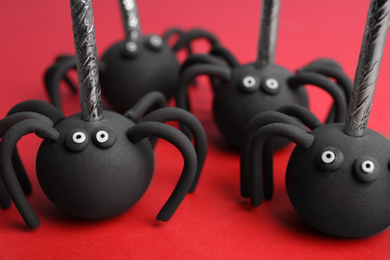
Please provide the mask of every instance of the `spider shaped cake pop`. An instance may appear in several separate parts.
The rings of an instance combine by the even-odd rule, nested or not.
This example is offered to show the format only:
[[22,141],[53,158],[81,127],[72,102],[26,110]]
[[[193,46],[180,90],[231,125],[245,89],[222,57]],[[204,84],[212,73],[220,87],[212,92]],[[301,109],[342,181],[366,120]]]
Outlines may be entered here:
[[[295,75],[286,69],[274,63],[278,22],[279,16],[280,0],[264,0],[262,5],[261,26],[259,42],[258,59],[253,63],[241,65],[230,52],[218,44],[214,45],[209,55],[203,54],[190,56],[183,65],[176,97],[176,106],[187,109],[188,105],[187,89],[195,77],[204,74],[210,76],[214,94],[213,107],[213,115],[220,132],[231,145],[236,148],[240,147],[242,135],[246,125],[252,117],[261,112],[275,110],[281,106],[291,104],[297,104],[308,107],[308,98],[306,90],[301,85],[311,84],[324,89],[332,95],[336,102],[343,102],[346,109],[352,87],[350,79],[344,74],[340,64],[330,59],[320,59],[306,66]],[[343,107],[335,119],[334,113],[330,113],[327,122],[342,121],[345,111]],[[276,146],[280,147],[287,142],[278,141]],[[339,86],[330,79],[324,77],[334,78]]]
[[[217,38],[212,34],[206,31],[200,29],[196,29],[184,32],[179,29],[175,28],[168,30],[162,38],[157,35],[148,35],[142,36],[138,14],[138,8],[135,0],[119,0],[121,8],[124,26],[126,34],[126,39],[117,43],[112,46],[103,54],[99,63],[101,85],[103,94],[110,104],[123,111],[130,109],[138,100],[146,94],[152,91],[158,91],[164,94],[168,101],[174,95],[179,73],[179,63],[175,55],[175,53],[184,48],[188,48],[189,54],[191,54],[190,43],[194,40],[202,38],[207,39],[212,46],[218,42]],[[61,110],[61,105],[59,89],[59,85],[62,79],[70,86],[74,93],[78,90],[66,74],[70,70],[76,70],[76,62],[74,57],[64,55],[58,57],[56,61],[47,71],[45,75],[45,85],[52,104]],[[178,40],[171,48],[168,44],[169,39],[174,35],[178,35]]]
[[[241,157],[241,189],[243,197],[251,197],[251,206],[260,206],[264,197],[269,200],[273,194],[272,167],[272,136],[282,136],[296,143],[288,164],[286,174],[286,189],[292,204],[298,214],[311,226],[321,231],[332,235],[344,237],[364,237],[376,234],[390,226],[390,181],[389,166],[390,142],[377,132],[366,128],[369,115],[390,20],[390,1],[372,0],[370,6],[354,83],[353,96],[349,105],[346,123],[332,123],[324,126],[310,111],[302,107],[284,107],[279,112],[273,111],[260,114],[252,119],[245,132]],[[289,116],[299,118],[299,122]]]
[[[4,119],[0,121],[0,133],[2,137],[0,144],[0,170],[5,187],[0,183],[0,204],[4,209],[10,206],[8,193],[29,228],[35,228],[40,225],[40,221],[22,193],[31,191],[28,178],[17,154],[16,144],[23,135],[33,132],[44,140],[39,149],[36,162],[36,169],[39,182],[47,197],[59,208],[71,215],[87,219],[100,219],[107,218],[120,214],[137,202],[147,189],[153,175],[154,163],[153,149],[148,137],[160,137],[170,142],[180,150],[184,160],[184,165],[180,179],[172,194],[159,213],[156,219],[165,221],[169,220],[187,193],[194,190],[206,156],[207,143],[204,131],[198,120],[186,111],[175,108],[159,108],[165,105],[165,98],[160,92],[152,92],[145,96],[130,110],[124,116],[115,112],[101,110],[101,106],[98,70],[91,1],[79,0],[70,0],[71,7],[81,99],[82,111],[69,117],[65,117],[62,112],[50,104],[43,101],[26,101],[14,107]],[[194,135],[195,148],[187,137],[177,129],[163,122],[177,120],[190,128]]]

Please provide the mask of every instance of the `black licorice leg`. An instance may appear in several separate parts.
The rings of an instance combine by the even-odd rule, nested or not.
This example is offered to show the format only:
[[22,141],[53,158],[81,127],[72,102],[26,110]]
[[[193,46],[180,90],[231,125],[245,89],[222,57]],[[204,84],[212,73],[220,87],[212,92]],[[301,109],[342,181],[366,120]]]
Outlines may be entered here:
[[[7,117],[10,117],[11,115],[23,112],[34,112],[39,114],[45,116],[51,120],[54,125],[60,121],[65,118],[65,115],[51,104],[47,102],[40,100],[29,100],[20,103],[16,105],[8,112]],[[27,194],[29,193],[28,189],[31,189],[31,185],[27,174],[24,168],[22,163],[18,152],[16,147],[16,145],[12,155],[12,160],[15,172],[18,177],[21,184],[26,190]]]
[[[249,170],[249,157],[251,144],[254,136],[257,130],[264,126],[268,124],[275,123],[282,123],[294,125],[301,128],[305,132],[306,128],[296,120],[291,117],[279,112],[273,111],[268,111],[259,114],[253,117],[248,123],[243,133],[241,149],[240,162],[240,183],[241,195],[244,197],[251,197],[251,190]],[[268,156],[266,161],[263,162],[266,164],[265,168],[272,170],[273,158],[272,156]],[[271,145],[267,147],[267,153],[271,153],[273,155],[273,148]],[[266,176],[269,176],[268,171]]]
[[[185,70],[180,77],[176,94],[176,106],[183,109],[190,109],[190,106],[188,94],[188,88],[190,84],[197,76],[202,75],[207,75],[211,77],[216,77],[222,80],[227,81],[231,78],[231,69],[227,67],[223,67],[215,65],[205,64],[201,64],[199,65],[195,65]],[[181,128],[187,137],[191,136],[187,129],[181,125]]]
[[170,121],[177,121],[183,124],[190,130],[192,135],[194,139],[194,145],[197,157],[197,167],[196,176],[194,181],[189,192],[193,193],[197,185],[201,172],[203,168],[206,157],[207,151],[207,139],[206,134],[201,124],[197,118],[190,113],[184,110],[178,108],[172,107],[164,108],[153,112],[149,114],[142,119],[141,123],[146,122],[159,122],[164,123]]
[[222,80],[227,81],[231,78],[231,69],[227,67],[223,67],[215,65],[205,64],[198,64],[200,65],[195,65],[185,70],[182,74],[179,80],[178,87],[176,95],[176,106],[183,109],[187,108],[188,94],[188,87],[191,82],[196,77],[200,75],[207,75],[211,77],[216,77]]
[[211,45],[212,46],[213,46],[219,42],[216,36],[209,32],[201,29],[193,29],[181,35],[181,36],[173,47],[173,50],[176,52],[183,48],[187,46],[194,40],[203,38],[208,40]]
[[[162,38],[164,42],[168,43],[171,37],[175,35],[177,35],[179,37],[178,40],[184,33],[184,31],[178,28],[172,28],[168,30],[163,34]],[[188,56],[191,56],[192,54],[192,50],[190,44],[184,47],[186,47],[188,52]]]
[[[53,125],[53,122],[47,117],[37,113],[33,112],[21,112],[14,114],[10,115],[1,120],[0,121],[0,138],[2,138],[5,133],[14,125],[19,122],[23,120],[30,119],[36,119],[41,120],[45,122],[50,125]],[[31,183],[29,179],[19,158],[19,154],[13,154],[12,156],[13,160],[13,164],[15,168],[15,172],[23,191],[26,195],[31,193],[32,189]],[[6,198],[2,198],[4,195],[0,195],[0,205],[3,209],[7,208],[11,205],[9,203],[8,207],[1,202],[2,201],[9,201],[9,197],[6,193]],[[0,179],[0,193],[4,193],[2,191],[4,186],[1,177]],[[14,149],[13,153],[18,152]]]
[[284,137],[290,140],[300,146],[306,150],[310,147],[314,140],[314,136],[293,125],[286,124],[282,123],[274,123],[265,126],[259,129],[254,136],[249,155],[249,160],[248,160],[250,164],[248,168],[250,172],[250,176],[251,178],[250,182],[252,191],[251,198],[251,205],[255,207],[260,205],[263,201],[262,186],[263,186],[262,179],[262,164],[263,162],[259,163],[257,159],[262,157],[263,149],[264,145],[270,137],[280,136]]
[[209,54],[195,54],[197,55],[193,55],[186,59],[186,61],[181,65],[180,69],[180,73],[181,73],[187,69],[195,65],[204,64],[210,64],[217,65],[226,66],[226,63],[224,62],[219,58],[213,55]]
[[129,118],[135,123],[139,121],[143,116],[155,110],[166,107],[167,105],[166,99],[164,95],[162,93],[155,91],[154,91],[147,94],[138,101],[132,108],[127,111],[126,111],[124,115]]
[[[292,76],[287,79],[289,85],[293,88],[301,86],[307,84],[319,87],[323,89],[327,92],[333,97],[335,110],[335,122],[343,122],[345,119],[347,107],[347,102],[345,96],[343,92],[334,81],[324,76],[317,73],[311,72],[301,72],[296,75]],[[330,111],[327,118],[328,118],[332,115]]]
[[75,58],[68,58],[66,59],[62,59],[57,62],[51,66],[49,68],[46,72],[44,78],[45,86],[49,96],[51,103],[57,108],[61,110],[61,104],[59,88],[60,83],[68,71],[72,69],[77,70],[76,62]]
[[[67,74],[65,74],[63,78],[64,80],[70,88],[73,93],[77,93],[78,91],[78,86],[69,78]],[[61,62],[59,61],[65,60],[74,59],[74,56],[68,55],[61,55],[56,58],[56,62]]]
[[321,121],[314,115],[314,113],[305,107],[296,104],[293,104],[289,105],[283,106],[275,110],[281,113],[283,113],[289,116],[292,116],[298,119],[306,126],[311,130],[312,130],[323,125]]
[[176,146],[181,153],[184,160],[184,166],[179,180],[173,192],[158,214],[157,220],[168,221],[177,209],[190,189],[194,181],[197,169],[197,158],[195,150],[192,144],[185,135],[174,127],[158,122],[141,122],[128,130],[127,135],[130,141],[137,143],[143,139],[149,137],[159,137],[164,139]]
[[238,61],[230,51],[223,47],[219,44],[217,44],[211,49],[210,54],[223,58],[229,65],[230,67],[234,68],[240,65]]
[[323,59],[318,59],[304,66],[304,68],[309,70],[313,67],[332,67],[334,68],[342,71],[343,69],[341,65],[336,61],[332,59],[328,58],[321,58]]
[[25,197],[22,190],[13,168],[11,154],[13,149],[18,141],[25,135],[33,132],[38,136],[42,138],[52,140],[54,141],[58,139],[59,135],[58,131],[54,129],[51,125],[43,121],[34,119],[27,119],[16,124],[9,129],[4,135],[0,143],[0,167],[3,180],[9,194],[16,207],[23,218],[28,227],[32,228],[36,228],[41,224],[37,216]]

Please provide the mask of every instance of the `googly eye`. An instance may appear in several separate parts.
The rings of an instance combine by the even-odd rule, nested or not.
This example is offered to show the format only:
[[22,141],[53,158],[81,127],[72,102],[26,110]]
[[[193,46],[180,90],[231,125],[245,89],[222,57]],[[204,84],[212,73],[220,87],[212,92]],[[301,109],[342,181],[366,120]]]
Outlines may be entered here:
[[163,42],[162,38],[157,35],[152,35],[148,37],[146,42],[146,46],[153,51],[159,51],[161,50],[163,46]]
[[259,89],[259,81],[256,76],[250,75],[246,75],[248,76],[243,77],[241,83],[241,88],[246,92],[253,92]]
[[323,170],[328,171],[334,171],[338,169],[341,165],[344,159],[344,155],[341,151],[334,147],[326,147],[320,152],[319,157],[319,165]]
[[354,171],[356,178],[362,182],[368,183],[374,181],[378,178],[380,173],[379,166],[378,162],[373,158],[368,156],[364,156],[356,160],[354,167]]
[[79,129],[74,129],[68,133],[65,139],[65,144],[68,149],[76,152],[84,150],[85,148],[88,144],[88,137],[87,133],[83,130]]
[[327,164],[332,163],[335,159],[336,158],[335,154],[331,151],[326,151],[322,153],[321,158],[322,162]]
[[375,166],[373,162],[369,160],[367,160],[363,162],[361,166],[361,170],[366,173],[369,174],[373,173],[373,172],[375,168]]
[[128,41],[130,42],[127,42],[125,46],[127,51],[131,53],[133,53],[137,51],[138,47],[137,43],[133,41]]
[[272,78],[268,79],[267,79],[265,83],[266,86],[270,89],[277,89],[279,86],[279,84],[277,80]]
[[99,131],[96,134],[96,138],[97,142],[102,143],[106,142],[108,140],[109,136],[107,132],[103,130]]
[[256,84],[256,79],[252,76],[246,76],[243,80],[243,86],[245,86],[247,88],[253,88]]
[[109,127],[105,126],[97,130],[94,134],[94,140],[97,146],[101,147],[102,148],[108,148],[112,146],[116,141],[116,135],[113,129]]
[[266,93],[272,95],[273,95],[277,94],[280,90],[280,86],[279,81],[274,78],[269,78],[265,80],[262,85],[262,90]]

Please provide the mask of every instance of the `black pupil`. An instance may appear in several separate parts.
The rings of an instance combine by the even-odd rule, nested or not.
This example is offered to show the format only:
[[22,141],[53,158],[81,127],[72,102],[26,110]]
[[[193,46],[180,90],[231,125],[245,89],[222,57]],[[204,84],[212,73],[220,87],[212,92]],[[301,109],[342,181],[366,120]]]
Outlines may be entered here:
[[366,165],[366,169],[367,167],[368,169],[372,167],[371,166],[368,162]]
[[100,137],[103,138],[105,137],[105,134],[101,134]]
[[76,139],[81,139],[82,137],[80,134],[76,136]]
[[332,157],[330,153],[329,153],[325,156],[329,159]]

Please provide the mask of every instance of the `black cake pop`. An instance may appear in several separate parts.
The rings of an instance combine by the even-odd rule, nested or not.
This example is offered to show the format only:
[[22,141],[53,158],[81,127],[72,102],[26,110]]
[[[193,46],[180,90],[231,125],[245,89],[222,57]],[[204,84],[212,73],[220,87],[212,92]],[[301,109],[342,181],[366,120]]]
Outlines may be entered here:
[[[154,167],[153,149],[148,137],[161,137],[175,145],[184,157],[184,167],[179,181],[174,191],[158,215],[157,220],[169,220],[187,193],[194,190],[205,159],[207,146],[206,138],[203,128],[197,119],[186,111],[175,108],[160,108],[165,105],[165,97],[160,92],[152,92],[145,96],[124,116],[114,112],[102,110],[99,77],[98,61],[96,51],[93,13],[91,0],[70,0],[82,111],[67,118],[55,107],[44,101],[25,101],[12,108],[7,117],[0,121],[0,133],[2,137],[0,144],[0,171],[7,191],[28,226],[33,229],[40,225],[40,221],[23,194],[30,191],[29,182],[15,148],[18,141],[23,135],[33,132],[44,140],[39,148],[36,165],[37,176],[42,189],[50,200],[61,209],[71,215],[87,219],[100,219],[107,218],[120,214],[136,203],[146,190],[152,178]],[[195,148],[187,137],[177,129],[163,122],[177,120],[190,128],[194,136]],[[10,205],[9,195],[5,192],[3,183],[0,183],[0,206],[7,209]]]
[[[307,107],[308,103],[307,91],[300,86],[307,84],[311,84],[324,89],[331,94],[338,105],[338,111],[329,114],[327,121],[343,121],[347,104],[352,87],[350,79],[344,74],[340,65],[331,59],[321,59],[313,62],[302,69],[295,75],[283,67],[274,64],[276,47],[280,5],[280,0],[263,0],[262,7],[257,62],[240,65],[231,53],[220,45],[216,44],[211,51],[210,55],[203,54],[190,56],[183,65],[176,100],[177,107],[188,108],[187,88],[195,77],[204,74],[210,76],[214,94],[213,107],[214,118],[219,129],[225,138],[232,146],[239,148],[241,143],[242,135],[246,125],[252,117],[261,112],[275,110],[283,105],[298,104]],[[277,147],[283,146],[286,142],[277,141]],[[338,86],[328,77],[336,79]]]
[[[110,104],[117,108],[124,111],[131,108],[138,100],[146,94],[152,91],[158,91],[164,94],[167,100],[171,98],[174,94],[179,72],[179,63],[175,55],[176,52],[183,48],[188,48],[191,55],[191,50],[189,46],[192,41],[201,38],[206,38],[212,46],[218,42],[217,38],[212,34],[206,31],[200,29],[196,29],[184,32],[179,29],[175,28],[168,30],[162,38],[157,35],[142,35],[138,12],[137,4],[135,0],[119,0],[120,4],[125,31],[126,39],[117,43],[112,46],[103,54],[99,63],[101,85],[103,94]],[[60,109],[61,107],[59,88],[60,81],[64,79],[73,90],[77,89],[66,74],[69,70],[76,69],[76,63],[73,56],[61,56],[57,58],[56,63],[49,68],[45,75],[45,85],[53,105]],[[171,47],[167,44],[172,35],[179,35],[177,42]]]
[[[270,138],[274,136],[284,136],[297,144],[289,160],[286,175],[286,188],[290,199],[297,213],[311,226],[323,232],[336,236],[356,238],[374,235],[390,226],[390,179],[389,166],[390,143],[385,137],[372,130],[366,129],[390,20],[390,0],[371,0],[358,63],[354,81],[354,87],[349,105],[346,123],[332,123],[324,125],[310,112],[305,108],[293,106],[285,107],[278,112],[268,112],[260,114],[252,119],[245,131],[241,159],[241,187],[243,196],[250,197],[253,206],[261,205],[263,197],[270,200],[273,191],[272,146]],[[300,119],[299,123],[290,116]]]

